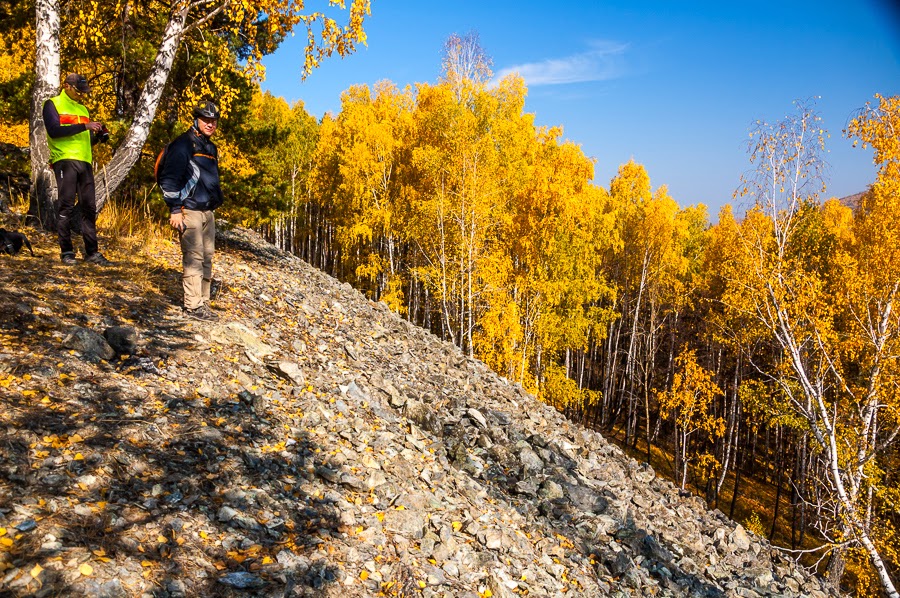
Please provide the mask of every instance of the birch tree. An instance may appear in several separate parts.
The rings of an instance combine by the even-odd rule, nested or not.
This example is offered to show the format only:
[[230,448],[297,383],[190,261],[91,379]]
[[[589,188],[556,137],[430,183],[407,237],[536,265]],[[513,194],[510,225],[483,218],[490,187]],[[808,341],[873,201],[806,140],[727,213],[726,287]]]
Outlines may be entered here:
[[467,81],[471,83],[485,83],[491,78],[492,74],[491,68],[492,60],[480,44],[478,32],[472,31],[463,36],[454,33],[450,35],[443,46],[442,71],[444,80],[451,85],[458,100],[462,100],[462,92]]
[[32,190],[30,214],[38,219],[46,229],[53,230],[56,226],[56,213],[54,205],[56,200],[55,178],[49,166],[49,149],[42,114],[43,102],[56,93],[61,78],[60,71],[60,17],[58,0],[37,0],[35,7],[35,31],[36,35],[35,70],[35,78],[31,102],[29,137],[31,152]]
[[[749,149],[756,168],[746,179],[742,191],[756,203],[742,225],[743,264],[751,270],[735,274],[730,283],[740,290],[746,310],[768,331],[784,358],[776,368],[759,371],[774,383],[786,399],[787,405],[807,425],[826,472],[818,481],[824,499],[819,508],[831,516],[822,519],[820,529],[835,553],[832,563],[841,563],[842,552],[857,545],[865,549],[887,596],[899,596],[873,537],[869,504],[880,458],[897,437],[896,361],[900,356],[900,321],[893,305],[900,282],[897,255],[896,157],[889,152],[896,143],[896,112],[869,110],[853,123],[850,131],[867,143],[879,144],[889,155],[878,154],[883,166],[867,205],[862,206],[860,224],[867,237],[862,245],[845,247],[820,242],[818,196],[822,189],[824,133],[812,107],[797,102],[797,113],[775,124],[757,122]],[[837,586],[843,567],[837,566],[829,572],[830,581]],[[878,235],[871,218],[888,231]]]
[[[124,179],[139,157],[148,135],[182,40],[191,30],[205,30],[239,40],[246,75],[252,78],[262,78],[263,72],[260,62],[263,55],[274,50],[279,41],[299,27],[306,30],[307,43],[304,49],[302,75],[306,76],[325,58],[336,53],[343,56],[353,52],[357,45],[366,41],[363,25],[365,17],[370,14],[370,0],[352,0],[348,10],[347,24],[343,26],[323,11],[304,11],[304,0],[257,0],[237,2],[230,0],[178,0],[172,4],[158,3],[157,10],[169,12],[153,63],[145,80],[127,132],[109,162],[96,179],[98,211]],[[37,61],[35,94],[41,94],[32,104],[32,129],[41,129],[40,112],[42,102],[53,94],[59,81],[59,11],[55,0],[38,0],[36,11],[36,29],[47,33],[38,38],[38,53],[43,57]],[[124,0],[108,0],[92,3],[92,11],[97,13],[120,10]],[[38,204],[52,205],[52,199],[36,177],[35,188],[40,194]],[[45,150],[46,143],[33,132],[31,141],[33,157]],[[84,35],[95,35],[89,28],[81,28]],[[90,15],[82,15],[78,18],[90,20]]]
[[[676,476],[682,489],[686,487],[690,463],[696,458],[690,446],[694,435],[703,431],[713,438],[720,438],[725,433],[725,420],[712,414],[711,407],[714,399],[722,393],[721,389],[713,382],[711,373],[697,363],[695,353],[691,351],[686,351],[676,358],[677,372],[674,376],[672,386],[669,390],[657,394],[662,417],[669,417],[674,421],[675,437]],[[709,454],[699,455],[700,460],[707,460],[713,459]]]

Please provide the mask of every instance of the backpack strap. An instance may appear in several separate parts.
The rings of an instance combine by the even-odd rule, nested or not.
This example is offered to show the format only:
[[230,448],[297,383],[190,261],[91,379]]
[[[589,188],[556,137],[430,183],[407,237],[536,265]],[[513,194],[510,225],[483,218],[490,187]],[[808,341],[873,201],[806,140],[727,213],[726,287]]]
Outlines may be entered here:
[[169,147],[169,143],[160,150],[160,151],[155,161],[154,170],[154,177],[158,182],[160,171],[164,163],[165,159],[165,155]]

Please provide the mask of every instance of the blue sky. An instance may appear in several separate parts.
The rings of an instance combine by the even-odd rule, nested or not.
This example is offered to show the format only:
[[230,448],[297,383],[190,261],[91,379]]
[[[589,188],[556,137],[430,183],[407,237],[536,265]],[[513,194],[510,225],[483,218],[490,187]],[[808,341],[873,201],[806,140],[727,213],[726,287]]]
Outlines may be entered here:
[[[889,0],[711,2],[637,1],[545,2],[497,0],[426,2],[419,0],[372,0],[372,15],[367,22],[368,46],[345,58],[330,58],[302,83],[300,73],[303,36],[289,39],[264,62],[268,74],[261,87],[292,102],[301,99],[309,112],[317,117],[340,110],[340,93],[352,85],[390,80],[402,88],[408,84],[438,81],[442,44],[451,33],[477,32],[497,76],[514,70],[524,76],[528,89],[526,111],[534,113],[537,125],[562,126],[566,137],[596,159],[595,183],[607,188],[619,165],[632,158],[646,167],[654,188],[666,184],[679,205],[707,204],[712,220],[724,203],[736,204],[731,195],[750,166],[747,151],[749,125],[756,119],[775,121],[794,111],[792,102],[818,96],[816,107],[829,134],[826,159],[831,166],[826,197],[840,197],[862,191],[875,179],[871,150],[854,149],[841,132],[853,114],[876,94],[900,95],[900,13]],[[308,2],[313,10],[324,2]]]

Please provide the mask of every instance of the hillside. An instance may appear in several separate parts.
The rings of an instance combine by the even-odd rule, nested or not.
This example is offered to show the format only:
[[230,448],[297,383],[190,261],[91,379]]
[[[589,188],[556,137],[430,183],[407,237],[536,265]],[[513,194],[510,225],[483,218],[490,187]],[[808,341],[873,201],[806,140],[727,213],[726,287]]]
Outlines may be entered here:
[[0,595],[17,596],[442,596],[826,596],[819,583],[760,539],[664,480],[595,433],[583,430],[473,359],[292,256],[279,252],[252,233],[237,228],[220,235],[216,264],[218,325],[180,318],[180,252],[167,242],[153,256],[112,249],[105,253],[119,264],[107,269],[61,266],[52,236],[29,232],[39,257],[0,257],[0,412],[5,457],[0,470]]

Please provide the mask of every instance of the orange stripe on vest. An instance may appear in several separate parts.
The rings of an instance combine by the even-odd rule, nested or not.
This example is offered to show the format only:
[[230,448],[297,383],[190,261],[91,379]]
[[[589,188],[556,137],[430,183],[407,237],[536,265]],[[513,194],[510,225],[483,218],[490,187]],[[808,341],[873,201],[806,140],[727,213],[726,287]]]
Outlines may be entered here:
[[87,117],[76,115],[60,114],[60,125],[84,124],[89,123],[90,119]]

